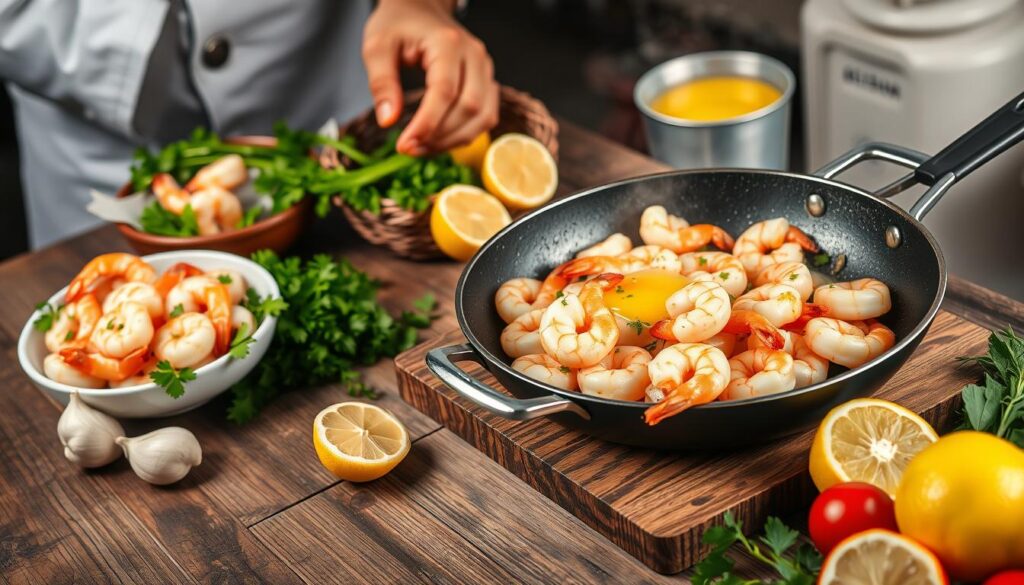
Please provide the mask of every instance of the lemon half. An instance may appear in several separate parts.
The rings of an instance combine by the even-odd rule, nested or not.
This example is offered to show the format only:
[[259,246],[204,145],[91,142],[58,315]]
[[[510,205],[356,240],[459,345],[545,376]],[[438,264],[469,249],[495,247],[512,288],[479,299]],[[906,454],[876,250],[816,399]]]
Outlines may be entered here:
[[313,443],[321,463],[338,478],[355,482],[371,481],[388,473],[404,459],[410,449],[411,443],[408,433],[399,420],[386,410],[373,405],[356,402],[346,402],[332,405],[322,410],[313,421]]

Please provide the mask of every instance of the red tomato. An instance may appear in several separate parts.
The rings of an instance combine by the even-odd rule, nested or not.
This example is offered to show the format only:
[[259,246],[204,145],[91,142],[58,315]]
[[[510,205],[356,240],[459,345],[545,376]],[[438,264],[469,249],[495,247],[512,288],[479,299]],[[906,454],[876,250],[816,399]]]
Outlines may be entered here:
[[1008,570],[997,573],[984,581],[983,585],[1024,585],[1024,570]]
[[811,506],[808,523],[810,537],[814,544],[823,555],[827,555],[839,542],[852,535],[873,528],[880,528],[898,532],[892,499],[886,492],[873,485],[861,482],[849,482],[833,486],[820,493]]

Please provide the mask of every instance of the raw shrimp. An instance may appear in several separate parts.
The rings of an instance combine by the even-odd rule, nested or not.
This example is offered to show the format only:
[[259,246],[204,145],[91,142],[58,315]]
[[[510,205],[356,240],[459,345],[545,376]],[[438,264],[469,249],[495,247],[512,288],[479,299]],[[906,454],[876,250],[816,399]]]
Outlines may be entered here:
[[163,208],[176,215],[181,215],[184,211],[185,207],[189,205],[191,201],[191,194],[187,191],[181,188],[172,176],[167,173],[157,173],[153,178],[150,188]]
[[173,265],[164,272],[155,282],[154,286],[161,298],[165,298],[170,290],[187,277],[203,275],[203,270],[191,264],[181,262]]
[[871,319],[884,315],[891,309],[891,298],[888,286],[882,281],[872,278],[864,278],[849,282],[838,282],[821,286],[814,291],[814,303],[824,307],[830,317],[847,321]]
[[619,274],[604,274],[586,283],[580,295],[567,295],[550,305],[543,314],[540,327],[541,342],[545,352],[563,365],[576,369],[594,365],[614,349],[620,336],[614,314],[603,303],[603,292],[617,284],[624,278]]
[[675,253],[668,249],[652,245],[646,245],[637,247],[624,254],[617,256],[592,256],[574,259],[564,264],[562,273],[569,280],[584,276],[607,273],[627,274],[653,268],[678,272],[680,268],[678,257]]
[[231,310],[231,327],[233,331],[240,331],[243,326],[245,326],[245,335],[252,335],[256,328],[256,323],[254,315],[246,308],[239,305],[234,305]]
[[56,317],[51,327],[44,335],[44,343],[49,351],[56,352],[70,343],[87,339],[92,333],[102,314],[99,302],[93,294],[86,294],[77,300],[58,309]]
[[515,278],[503,283],[495,293],[495,306],[499,315],[506,323],[510,323],[522,315],[531,311],[542,286],[541,281],[529,278]]
[[643,399],[645,390],[649,384],[648,364],[652,360],[650,353],[643,348],[632,346],[620,346],[595,365],[577,371],[577,382],[581,393],[612,399],[634,401]]
[[231,302],[236,305],[245,300],[248,285],[244,277],[236,271],[228,269],[221,268],[210,270],[205,274],[216,279],[227,288]]
[[516,358],[532,354],[538,354],[544,352],[539,333],[540,322],[545,309],[535,309],[521,315],[505,327],[500,337],[500,343],[505,353],[512,358]]
[[799,291],[801,300],[807,302],[814,290],[813,279],[809,270],[803,262],[780,262],[768,266],[759,272],[754,281],[754,286],[760,286],[768,284],[781,284],[793,287]]
[[73,302],[91,290],[94,285],[100,284],[101,279],[109,279],[121,277],[128,281],[133,281],[151,283],[156,280],[156,273],[154,268],[137,256],[126,253],[108,253],[96,257],[88,263],[71,282],[66,293],[66,302]]
[[546,354],[533,354],[520,357],[513,361],[512,368],[533,379],[565,390],[577,390],[577,385],[576,371],[561,364],[553,358]]
[[595,256],[618,256],[629,252],[633,248],[633,244],[629,237],[621,233],[614,233],[606,239],[583,250],[576,254],[575,258],[581,258]]
[[193,193],[213,187],[228,190],[232,190],[240,186],[248,180],[248,173],[243,158],[236,154],[229,154],[201,168],[185,186],[186,190]]
[[51,353],[44,358],[43,365],[44,374],[50,379],[60,383],[81,388],[92,388],[97,389],[106,387],[107,383],[105,380],[92,376],[73,367],[64,361],[61,356],[56,353]]
[[727,333],[740,334],[751,334],[760,338],[764,346],[774,349],[781,349],[784,345],[785,341],[781,331],[762,315],[753,311],[733,309],[728,323],[722,330]]
[[118,359],[123,358],[141,349],[145,349],[153,339],[154,333],[153,323],[145,306],[135,301],[125,301],[110,312],[103,314],[91,335],[89,341],[90,347],[108,357]]
[[851,368],[859,366],[877,357],[893,346],[895,342],[895,334],[888,328],[875,320],[870,320],[865,323],[867,331],[847,322],[832,318],[817,318],[809,321],[806,326],[805,341],[813,352],[830,361]]
[[214,351],[216,336],[214,325],[206,315],[193,312],[187,312],[170,320],[156,332],[153,347],[154,353],[159,360],[166,360],[174,368],[194,367]]
[[176,306],[181,305],[184,313],[202,311],[208,316],[216,331],[216,345],[215,350],[218,355],[223,354],[229,346],[231,338],[231,302],[226,287],[214,278],[205,275],[186,278],[168,292],[165,304],[169,311],[173,311]]
[[647,365],[652,386],[659,389],[665,398],[646,410],[644,416],[648,425],[654,425],[666,418],[677,414],[691,407],[710,402],[716,399],[728,385],[730,378],[729,362],[722,351],[707,344],[691,343],[680,343],[665,348]]
[[668,214],[663,206],[652,206],[645,209],[641,217],[640,228],[641,238],[645,244],[660,246],[671,250],[676,253],[692,252],[712,243],[717,247],[724,250],[731,250],[734,244],[732,237],[720,227],[709,224],[702,224],[690,225],[683,219]]
[[103,313],[111,313],[120,305],[129,301],[138,303],[145,307],[151,319],[161,319],[164,314],[164,304],[163,299],[154,285],[142,282],[128,282],[112,291],[103,301]]
[[679,256],[680,266],[680,272],[687,276],[700,272],[709,273],[713,279],[724,287],[728,293],[734,297],[740,296],[746,289],[748,282],[747,274],[742,263],[734,256],[725,252],[706,251],[686,253]]
[[97,352],[90,352],[82,343],[69,347],[64,348],[58,353],[64,362],[90,376],[108,381],[121,381],[137,373],[147,361],[149,354],[148,347],[143,347],[122,358],[113,358]]
[[779,393],[794,389],[796,382],[793,357],[783,351],[758,348],[743,352],[729,360],[731,375],[730,381],[724,392],[719,396],[719,400],[736,400]]
[[816,243],[806,234],[788,222],[785,218],[776,218],[755,223],[736,239],[732,252],[743,263],[749,279],[753,280],[757,274],[772,264],[788,261],[803,261],[803,250],[815,252],[819,249]]
[[[793,359],[794,374],[796,379],[796,388],[808,386],[827,379],[829,363],[826,359],[814,353],[809,347],[801,334],[788,331],[781,331],[786,341],[782,350],[791,355]],[[750,337],[750,349],[764,348],[762,342],[756,337]]]
[[666,301],[666,307],[671,319],[658,322],[651,329],[651,334],[656,338],[679,342],[698,342],[703,341],[721,332],[729,321],[731,315],[730,294],[718,283],[711,281],[692,282],[670,296]]
[[244,213],[239,198],[229,191],[219,187],[213,186],[193,193],[191,203],[193,209],[195,213],[200,235],[211,235],[223,232],[228,232],[237,229]]
[[779,284],[766,284],[753,289],[736,299],[733,305],[733,310],[739,311],[750,310],[765,316],[772,324],[778,327],[794,321],[801,315],[803,306],[799,291],[791,286]]

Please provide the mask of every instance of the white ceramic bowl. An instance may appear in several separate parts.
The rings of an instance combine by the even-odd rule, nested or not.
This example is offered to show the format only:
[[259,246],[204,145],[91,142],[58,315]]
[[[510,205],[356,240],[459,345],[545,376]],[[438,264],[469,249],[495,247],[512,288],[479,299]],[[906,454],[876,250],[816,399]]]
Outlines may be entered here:
[[[226,355],[196,370],[196,379],[186,383],[184,395],[176,399],[169,396],[162,387],[152,383],[116,389],[83,389],[54,381],[43,375],[42,363],[48,352],[45,346],[44,335],[32,326],[38,315],[37,311],[31,316],[21,332],[18,344],[18,355],[21,367],[39,389],[63,404],[67,404],[71,392],[77,391],[85,402],[115,417],[136,418],[171,416],[193,409],[209,401],[239,381],[254,368],[267,351],[275,331],[277,318],[267,316],[254,332],[249,355],[243,359],[238,360]],[[275,280],[263,267],[243,257],[222,252],[202,250],[190,250],[160,253],[142,257],[160,273],[177,262],[187,262],[204,269],[225,268],[235,271],[244,276],[248,285],[261,296],[280,297],[280,292]],[[66,287],[53,295],[49,300],[53,305],[62,304]]]

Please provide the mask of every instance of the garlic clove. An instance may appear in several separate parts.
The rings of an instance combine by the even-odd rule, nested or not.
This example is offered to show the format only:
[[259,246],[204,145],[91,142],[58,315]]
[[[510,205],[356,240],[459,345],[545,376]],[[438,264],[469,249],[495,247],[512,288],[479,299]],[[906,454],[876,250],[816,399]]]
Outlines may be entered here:
[[198,441],[192,432],[180,427],[167,427],[133,438],[121,436],[116,439],[116,443],[121,446],[134,472],[143,480],[156,485],[165,485],[179,481],[187,475],[191,468],[200,464],[202,459],[202,451]]
[[77,465],[87,468],[99,467],[108,464],[121,457],[121,450],[116,443],[116,438],[125,435],[122,426],[112,417],[87,405],[80,397],[78,392],[72,392],[67,406],[59,418],[57,432],[64,449],[65,457]]

